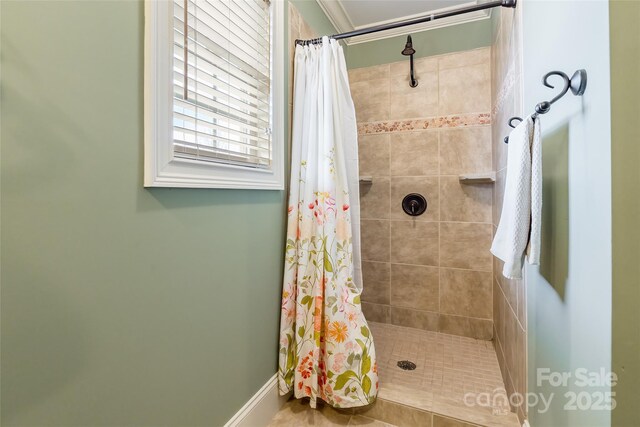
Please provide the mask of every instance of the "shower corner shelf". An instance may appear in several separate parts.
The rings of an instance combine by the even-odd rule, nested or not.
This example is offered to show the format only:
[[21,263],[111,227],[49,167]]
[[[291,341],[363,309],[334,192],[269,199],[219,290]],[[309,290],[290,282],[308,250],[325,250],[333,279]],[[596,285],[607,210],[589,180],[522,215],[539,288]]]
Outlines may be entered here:
[[360,184],[372,184],[373,182],[373,178],[370,176],[360,176],[359,181]]
[[465,174],[459,175],[459,180],[461,184],[492,184],[496,181],[496,176],[495,172],[485,172],[483,173]]

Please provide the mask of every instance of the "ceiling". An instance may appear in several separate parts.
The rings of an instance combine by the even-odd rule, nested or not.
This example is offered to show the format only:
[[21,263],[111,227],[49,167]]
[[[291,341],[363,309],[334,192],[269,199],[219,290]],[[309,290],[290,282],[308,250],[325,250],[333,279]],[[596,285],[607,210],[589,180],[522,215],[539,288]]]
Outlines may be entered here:
[[[472,5],[483,2],[483,0],[316,0],[332,23],[340,33],[347,32],[352,30],[414,18],[448,10]],[[490,18],[490,9],[461,15],[455,16],[421,24],[356,37],[345,40],[349,45],[365,42],[437,28]]]
[[392,0],[388,1],[380,0],[341,0],[339,1],[355,27],[368,26],[376,23],[405,18],[406,17],[421,14],[425,15],[432,11],[467,3],[471,0]]

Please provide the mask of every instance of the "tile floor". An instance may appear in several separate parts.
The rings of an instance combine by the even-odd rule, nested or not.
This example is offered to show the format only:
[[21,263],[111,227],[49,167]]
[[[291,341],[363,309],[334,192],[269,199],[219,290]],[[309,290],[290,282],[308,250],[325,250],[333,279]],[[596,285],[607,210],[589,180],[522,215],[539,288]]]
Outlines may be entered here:
[[[386,324],[369,322],[376,348],[380,387],[379,398],[475,423],[492,426],[517,426],[516,415],[510,411],[504,384],[492,342]],[[416,369],[407,371],[398,368],[397,361],[408,360],[416,364]],[[489,401],[481,405],[467,405],[464,401],[473,402],[478,395],[490,397]]]
[[336,410],[319,402],[317,410],[313,410],[309,406],[308,400],[298,400],[292,399],[287,402],[270,423],[268,427],[292,427],[315,426],[329,427],[332,426],[355,426],[366,425],[372,427],[396,427],[391,424],[360,415],[354,414],[352,410]]
[[[418,427],[464,427],[477,425],[495,427],[519,427],[517,416],[510,411],[497,359],[492,342],[385,324],[369,322],[376,347],[380,386],[378,400],[371,407],[352,410],[335,410],[324,404],[316,410],[311,410],[306,401],[290,400],[273,420],[269,427],[296,426],[342,426],[365,425],[373,427],[391,427],[395,426]],[[491,400],[481,405],[466,405],[465,398],[466,393],[487,393]],[[416,364],[416,370],[405,371],[399,368],[396,363],[401,360],[408,360]],[[468,396],[467,401],[475,400]]]
[[471,424],[452,418],[443,416],[381,399],[377,400],[375,404],[368,407],[353,409],[335,409],[320,403],[318,408],[314,410],[309,407],[308,399],[304,400],[291,399],[287,402],[270,423],[268,427],[290,427],[319,426],[324,427],[347,426],[392,427],[480,427],[475,424]]

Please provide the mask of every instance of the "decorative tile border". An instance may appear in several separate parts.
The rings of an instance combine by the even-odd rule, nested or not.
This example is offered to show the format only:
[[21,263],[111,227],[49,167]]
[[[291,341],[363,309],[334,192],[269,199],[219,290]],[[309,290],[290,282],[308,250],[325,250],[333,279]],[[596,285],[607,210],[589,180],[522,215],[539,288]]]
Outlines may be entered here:
[[471,126],[486,125],[491,124],[491,113],[469,113],[471,114],[441,116],[417,119],[384,121],[372,122],[358,123],[358,134],[372,134],[409,131],[442,128],[450,128]]

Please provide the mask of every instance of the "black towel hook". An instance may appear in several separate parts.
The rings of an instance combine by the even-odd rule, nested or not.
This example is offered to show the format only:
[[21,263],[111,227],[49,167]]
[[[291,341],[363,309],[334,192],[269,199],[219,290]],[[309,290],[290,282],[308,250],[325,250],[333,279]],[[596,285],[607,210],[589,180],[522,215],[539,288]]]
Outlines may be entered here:
[[543,78],[543,82],[544,86],[554,89],[554,85],[548,82],[549,77],[555,75],[560,76],[563,80],[564,86],[562,90],[556,97],[552,98],[549,102],[551,104],[555,103],[559,99],[565,95],[569,89],[571,84],[571,80],[569,78],[565,73],[558,71],[552,71],[546,74],[545,74]]
[[[587,81],[587,72],[583,69],[578,69],[569,79],[568,75],[561,71],[552,71],[545,74],[542,79],[542,83],[547,87],[552,89],[556,87],[549,82],[549,78],[554,75],[559,76],[563,79],[564,86],[561,92],[549,101],[544,101],[537,104],[535,108],[535,112],[532,116],[533,120],[540,114],[546,114],[554,103],[560,99],[570,90],[575,95],[579,96],[583,95],[586,89]],[[515,128],[513,124],[513,120],[523,121],[523,119],[519,117],[511,117],[508,123],[510,127]],[[508,135],[503,141],[508,144]]]
[[[517,121],[521,122],[524,120],[520,117],[516,116],[509,118],[508,125],[512,128],[514,128],[518,125],[513,124],[514,119],[515,120],[519,120]],[[508,144],[508,137],[507,135],[504,139],[505,144]]]
[[513,117],[509,120],[508,125],[512,128],[514,128],[518,125],[514,125],[513,122],[515,120],[519,120],[517,121],[521,122],[524,120],[520,117],[514,116],[516,117]]

